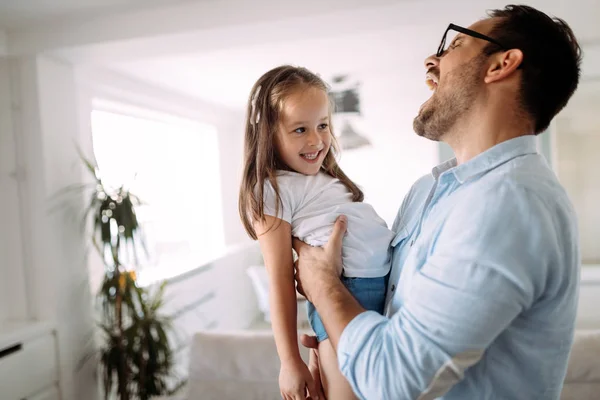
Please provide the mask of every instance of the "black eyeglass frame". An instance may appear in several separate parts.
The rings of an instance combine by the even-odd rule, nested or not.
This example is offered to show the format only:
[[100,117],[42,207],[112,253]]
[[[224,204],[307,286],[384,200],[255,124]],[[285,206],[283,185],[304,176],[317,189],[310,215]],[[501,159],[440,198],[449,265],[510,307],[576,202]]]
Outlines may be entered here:
[[447,34],[450,30],[452,30],[480,39],[490,42],[499,46],[502,50],[507,50],[508,48],[496,40],[488,36],[482,34],[478,32],[450,23],[445,32],[443,36],[437,51],[436,55],[438,58],[442,56],[445,51],[444,49],[446,40]]

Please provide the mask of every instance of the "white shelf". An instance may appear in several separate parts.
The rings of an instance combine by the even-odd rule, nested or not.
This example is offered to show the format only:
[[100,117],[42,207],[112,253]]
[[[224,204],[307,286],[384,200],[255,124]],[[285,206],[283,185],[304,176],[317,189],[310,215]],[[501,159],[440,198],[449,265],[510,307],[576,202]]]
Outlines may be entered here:
[[53,323],[38,321],[25,320],[21,321],[0,321],[0,351],[4,350],[0,362],[0,399],[4,400],[21,399],[50,400],[59,400],[58,383],[58,370],[56,340]]
[[14,321],[0,321],[0,350],[29,340],[33,338],[41,336],[54,330],[55,326],[53,323],[46,321],[37,321],[33,320],[25,321]]

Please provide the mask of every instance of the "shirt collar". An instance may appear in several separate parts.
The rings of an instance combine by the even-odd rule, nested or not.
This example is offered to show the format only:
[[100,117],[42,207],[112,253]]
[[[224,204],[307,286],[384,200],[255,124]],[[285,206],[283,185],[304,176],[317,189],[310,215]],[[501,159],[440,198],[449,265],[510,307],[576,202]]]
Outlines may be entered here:
[[437,180],[440,175],[445,172],[451,170],[460,184],[472,177],[487,172],[506,162],[517,157],[527,154],[537,154],[537,145],[536,136],[532,135],[526,135],[511,139],[496,145],[468,161],[463,164],[457,166],[457,162],[455,158],[447,161],[433,168],[432,173],[433,177]]
[[441,174],[448,170],[457,166],[457,162],[456,158],[452,158],[452,159],[446,161],[438,165],[432,169],[432,174],[435,180],[437,180]]

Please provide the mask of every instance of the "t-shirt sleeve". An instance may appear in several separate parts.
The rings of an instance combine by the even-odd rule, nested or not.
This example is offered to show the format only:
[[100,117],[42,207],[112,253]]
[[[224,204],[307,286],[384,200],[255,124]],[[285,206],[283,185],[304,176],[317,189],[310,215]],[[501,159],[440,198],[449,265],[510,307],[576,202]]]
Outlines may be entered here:
[[264,207],[263,205],[264,214],[278,218],[291,224],[292,222],[293,209],[292,196],[284,180],[278,180],[280,200],[278,209],[276,207],[277,201],[275,190],[269,181],[265,181],[264,188]]

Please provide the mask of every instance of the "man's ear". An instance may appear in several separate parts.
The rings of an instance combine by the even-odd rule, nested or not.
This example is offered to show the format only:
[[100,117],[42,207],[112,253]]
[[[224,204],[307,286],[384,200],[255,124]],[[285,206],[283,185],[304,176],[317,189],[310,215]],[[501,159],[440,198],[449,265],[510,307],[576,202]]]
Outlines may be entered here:
[[521,50],[517,49],[513,49],[500,53],[499,53],[492,58],[492,62],[487,71],[484,79],[485,83],[489,83],[501,80],[513,73],[523,62],[523,54]]

